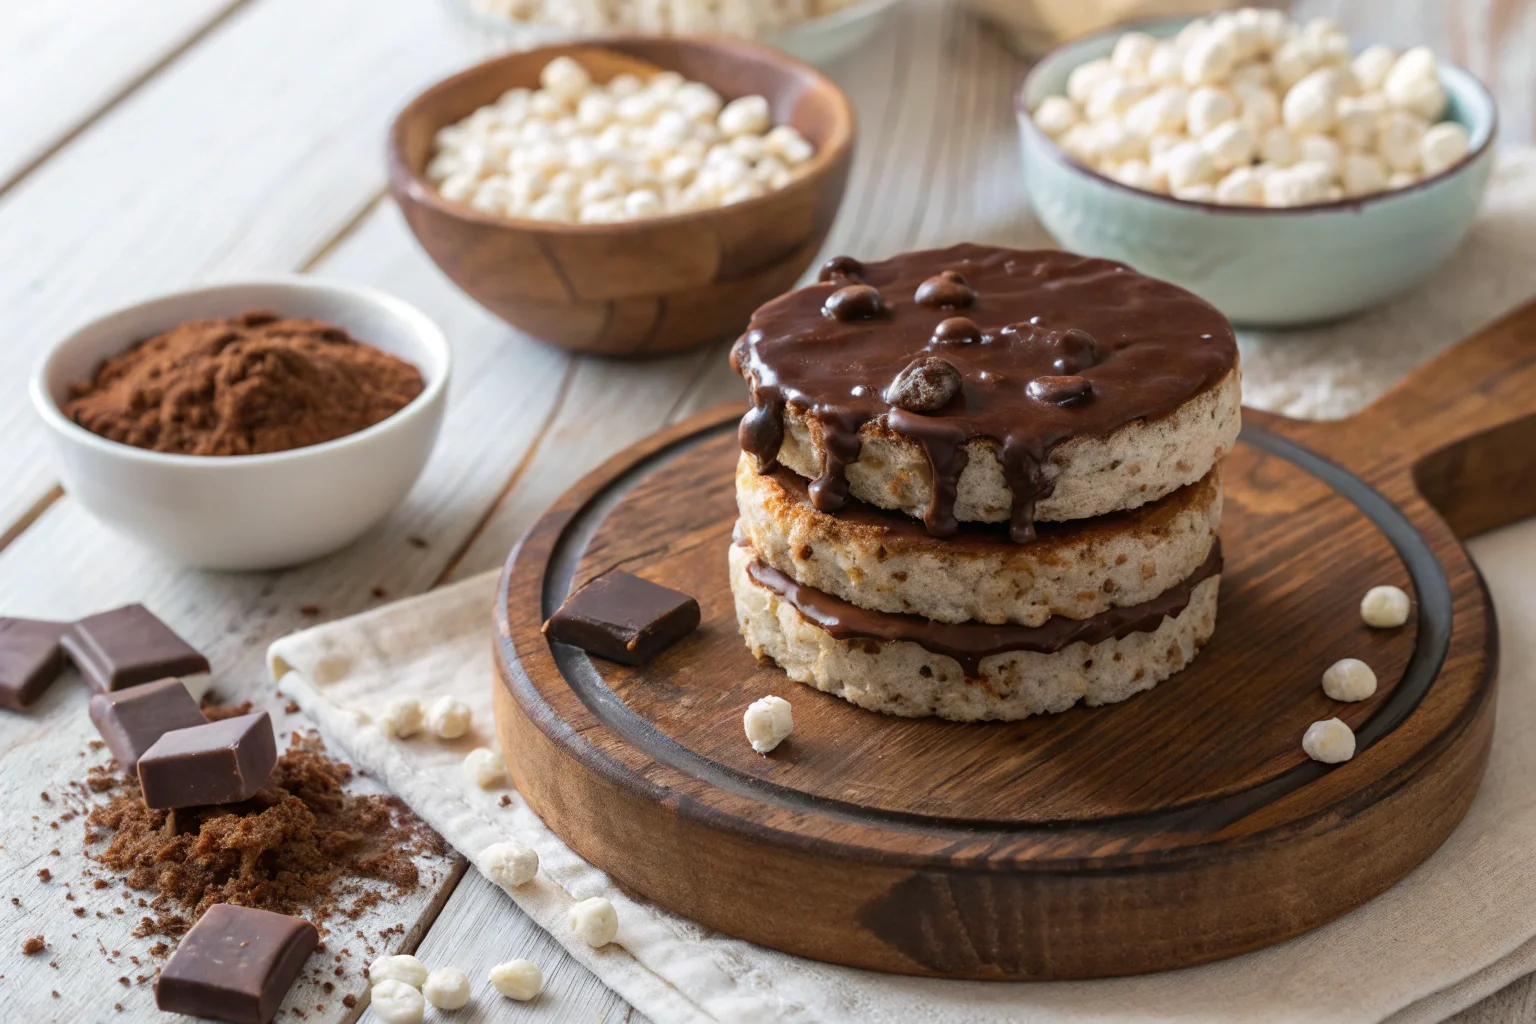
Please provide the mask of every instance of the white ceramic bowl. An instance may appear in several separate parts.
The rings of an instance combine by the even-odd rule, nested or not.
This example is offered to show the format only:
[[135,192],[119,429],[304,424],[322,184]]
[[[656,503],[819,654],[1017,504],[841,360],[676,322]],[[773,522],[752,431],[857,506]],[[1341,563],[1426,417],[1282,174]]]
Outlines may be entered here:
[[1023,148],[1025,181],[1036,216],[1065,249],[1113,259],[1196,292],[1241,326],[1285,326],[1333,319],[1369,308],[1417,284],[1443,264],[1473,224],[1493,163],[1497,116],[1494,100],[1474,75],[1450,63],[1439,61],[1438,74],[1450,100],[1446,117],[1466,125],[1471,137],[1471,153],[1453,167],[1406,188],[1353,199],[1281,209],[1190,202],[1132,188],[1103,176],[1067,155],[1035,125],[1029,113],[1047,96],[1063,94],[1068,73],[1083,62],[1109,54],[1120,33],[1135,27],[1160,38],[1175,34],[1190,19],[1169,19],[1125,26],[1064,45],[1042,59],[1024,76],[1015,98]]
[[[84,326],[51,349],[38,363],[29,386],[33,403],[50,432],[66,492],[100,520],[169,559],[193,568],[258,571],[297,564],[341,548],[377,523],[405,497],[428,459],[443,416],[452,355],[445,337],[431,319],[399,299],[364,287],[293,277],[231,283],[164,296],[108,314]],[[322,320],[342,327],[356,338],[413,363],[422,373],[426,389],[401,411],[364,431],[318,445],[270,454],[218,457],[159,453],[108,440],[73,423],[59,410],[71,383],[88,378],[104,359],[186,320],[225,317],[260,309]]]
[[[827,66],[864,43],[881,25],[890,11],[901,0],[861,0],[830,14],[808,20],[762,36],[759,41],[777,48],[801,60],[819,67]],[[472,52],[477,60],[517,50],[525,50],[574,41],[581,34],[556,25],[515,22],[475,9],[468,0],[445,0],[458,18]],[[621,33],[629,30],[617,26],[610,31]]]

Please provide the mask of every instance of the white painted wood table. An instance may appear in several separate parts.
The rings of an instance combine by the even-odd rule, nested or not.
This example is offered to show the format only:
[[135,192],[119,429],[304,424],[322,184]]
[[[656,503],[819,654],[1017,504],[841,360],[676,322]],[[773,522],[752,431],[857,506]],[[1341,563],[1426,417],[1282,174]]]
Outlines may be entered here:
[[[724,345],[640,365],[570,357],[517,334],[461,296],[419,251],[383,190],[382,135],[392,113],[416,90],[471,58],[451,16],[433,0],[0,0],[0,579],[0,613],[66,618],[143,600],[214,660],[225,696],[270,699],[261,657],[271,639],[315,621],[301,607],[331,619],[499,565],[521,531],[568,485],[614,451],[690,413],[741,393],[724,360]],[[380,286],[421,307],[449,333],[457,362],[444,434],[422,480],[401,508],[360,542],[326,560],[281,574],[221,575],[180,570],[117,539],[60,491],[24,393],[27,370],[43,346],[84,318],[135,298],[211,279],[295,270]],[[862,131],[853,179],[828,249],[870,256],[964,239],[1007,242],[1037,241],[1018,179],[1009,93],[1023,65],[981,24],[940,0],[909,0],[871,45],[833,71],[858,106]],[[59,882],[82,869],[78,819],[53,830],[40,793],[68,781],[91,734],[81,686],[70,677],[29,714],[0,713],[0,1017],[7,1021],[156,1020],[149,985],[128,983],[132,920],[78,887],[69,903]],[[454,1021],[615,1021],[640,1019],[486,882],[448,862],[423,892],[360,923],[379,929],[400,921],[429,962],[465,968],[481,995]],[[1427,40],[1484,76],[1500,96],[1505,141],[1530,142],[1536,124],[1536,3],[1532,0],[1303,0],[1299,14],[1334,13],[1357,35],[1405,44]],[[497,999],[483,983],[487,967],[516,955],[544,964],[547,994],[528,1006]],[[1536,988],[1527,978],[1465,1013],[1463,1022],[1536,1020]],[[355,971],[303,1019],[326,1024],[358,1017],[341,996],[365,996]],[[46,955],[22,957],[22,937],[47,934]]]

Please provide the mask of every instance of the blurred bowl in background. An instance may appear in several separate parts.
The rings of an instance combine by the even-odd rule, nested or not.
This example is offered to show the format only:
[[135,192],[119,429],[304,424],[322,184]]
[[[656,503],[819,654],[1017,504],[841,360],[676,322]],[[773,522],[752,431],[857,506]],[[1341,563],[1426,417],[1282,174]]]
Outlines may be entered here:
[[[824,67],[858,48],[877,31],[900,0],[857,0],[836,11],[767,33],[757,40],[814,65]],[[558,25],[516,21],[476,8],[471,0],[442,0],[454,15],[470,49],[477,60],[506,53],[571,42],[587,33]]]
[[1108,178],[1069,156],[1035,125],[1030,113],[1047,96],[1064,94],[1068,72],[1087,61],[1109,55],[1119,34],[1135,28],[1160,38],[1173,36],[1191,19],[1179,18],[1126,26],[1064,45],[1046,56],[1025,75],[1014,98],[1022,139],[1025,186],[1041,224],[1068,250],[1125,262],[1139,271],[1181,285],[1212,303],[1237,325],[1286,326],[1327,320],[1364,310],[1406,290],[1433,273],[1451,254],[1473,224],[1492,168],[1497,117],[1493,96],[1474,76],[1452,63],[1438,62],[1438,75],[1449,99],[1446,118],[1464,124],[1472,138],[1469,155],[1446,171],[1399,190],[1320,204],[1284,208],[1220,205],[1182,200],[1133,188]]
[[[763,45],[740,40],[617,37],[509,54],[469,69],[426,90],[398,115],[388,140],[389,186],[419,242],[443,271],[470,296],[517,329],[570,351],[619,356],[657,355],[720,340],[742,330],[756,307],[791,287],[816,256],[839,207],[847,181],[855,132],[853,109],[838,87],[811,67]],[[774,124],[791,124],[817,149],[785,188],[727,206],[615,223],[570,224],[486,214],[442,198],[424,175],[438,129],[460,120],[514,87],[536,88],[543,65],[563,54],[579,60],[597,81],[605,82],[638,59],[707,84],[727,99],[760,93],[768,99]]]

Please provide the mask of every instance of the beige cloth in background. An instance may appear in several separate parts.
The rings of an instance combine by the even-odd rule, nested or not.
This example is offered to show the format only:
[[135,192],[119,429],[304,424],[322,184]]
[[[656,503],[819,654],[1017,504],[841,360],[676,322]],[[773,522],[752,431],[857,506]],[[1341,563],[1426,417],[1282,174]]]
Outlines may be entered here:
[[[1322,929],[1263,951],[1185,971],[1095,982],[1018,984],[949,982],[881,975],[802,960],[720,935],[621,894],[605,875],[576,856],[509,790],[475,790],[461,772],[463,754],[476,745],[493,745],[489,613],[496,579],[489,575],[281,639],[269,651],[274,675],[332,742],[383,781],[468,857],[493,842],[513,837],[541,854],[540,880],[508,895],[608,985],[656,1022],[845,1021],[941,1024],[1009,1022],[1422,1021],[1440,1020],[1536,968],[1536,520],[1480,539],[1471,546],[1494,594],[1501,625],[1502,662],[1497,729],[1487,778],[1468,816],[1439,852],[1391,891]],[[1469,240],[1432,282],[1388,306],[1340,324],[1285,334],[1243,332],[1246,402],[1295,416],[1336,417],[1355,411],[1441,348],[1536,295],[1536,151],[1524,150],[1502,157],[1481,217]],[[398,743],[384,738],[370,718],[394,695],[429,696],[454,693],[474,708],[476,732],[452,744],[421,737]],[[570,903],[599,893],[614,900],[620,916],[619,944],[596,951],[571,938],[563,918]]]

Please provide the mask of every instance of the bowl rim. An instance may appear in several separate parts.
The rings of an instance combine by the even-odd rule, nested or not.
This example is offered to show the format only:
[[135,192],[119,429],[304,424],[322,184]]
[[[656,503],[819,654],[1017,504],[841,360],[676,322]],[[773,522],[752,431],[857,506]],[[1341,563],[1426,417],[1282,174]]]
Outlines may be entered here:
[[1465,171],[1492,149],[1498,136],[1499,107],[1491,91],[1480,78],[1459,64],[1436,56],[1437,69],[1449,69],[1463,76],[1484,99],[1490,114],[1486,138],[1451,166],[1402,188],[1335,200],[1284,207],[1272,207],[1241,204],[1224,204],[1200,200],[1181,199],[1170,195],[1136,188],[1107,176],[1070,155],[1036,125],[1023,99],[1033,81],[1053,59],[1074,48],[1130,32],[1181,27],[1208,15],[1145,18],[1117,25],[1059,44],[1034,62],[1021,76],[1014,90],[1012,100],[1016,119],[1022,132],[1037,137],[1050,157],[1073,171],[1119,191],[1182,208],[1247,217],[1277,217],[1346,211],[1357,212],[1368,206],[1407,196],[1438,184]]
[[[84,446],[110,457],[165,467],[265,467],[327,456],[345,448],[366,443],[414,422],[441,404],[452,375],[452,350],[442,329],[425,313],[396,296],[368,286],[295,274],[236,278],[154,295],[108,310],[75,327],[48,346],[34,363],[28,389],[35,410],[53,432],[69,443]],[[244,455],[210,456],[148,450],[99,435],[66,417],[47,385],[55,359],[71,342],[109,320],[156,306],[253,286],[330,295],[354,304],[374,306],[404,326],[429,354],[416,368],[425,371],[429,362],[442,370],[427,380],[421,393],[388,417],[360,431],[317,444],[275,452]],[[124,340],[121,352],[142,338]]]
[[[611,34],[581,38],[495,56],[437,81],[416,93],[392,120],[386,139],[388,175],[392,191],[405,193],[411,201],[459,220],[484,226],[571,235],[620,235],[693,222],[706,222],[730,211],[758,209],[820,182],[851,153],[856,133],[857,118],[851,102],[841,87],[817,68],[774,48],[755,41],[723,36],[658,37],[634,34]],[[428,98],[485,74],[493,67],[558,54],[577,48],[596,48],[636,42],[684,48],[744,51],[786,71],[800,71],[828,90],[839,115],[829,144],[819,147],[801,172],[785,187],[737,203],[617,222],[576,223],[488,214],[443,198],[435,187],[403,158],[403,136],[408,122]]]

